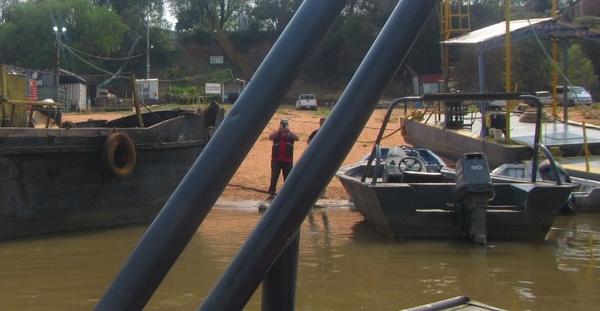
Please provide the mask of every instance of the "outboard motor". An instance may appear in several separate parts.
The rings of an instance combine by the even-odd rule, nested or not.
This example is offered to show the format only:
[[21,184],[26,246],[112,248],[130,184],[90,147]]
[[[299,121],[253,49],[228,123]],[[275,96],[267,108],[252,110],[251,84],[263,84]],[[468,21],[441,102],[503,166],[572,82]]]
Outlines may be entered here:
[[456,170],[455,205],[458,210],[460,227],[460,232],[465,235],[474,239],[474,241],[482,244],[486,244],[486,216],[487,204],[493,193],[493,186],[491,180],[488,162],[484,153],[466,153],[459,158],[456,164]]

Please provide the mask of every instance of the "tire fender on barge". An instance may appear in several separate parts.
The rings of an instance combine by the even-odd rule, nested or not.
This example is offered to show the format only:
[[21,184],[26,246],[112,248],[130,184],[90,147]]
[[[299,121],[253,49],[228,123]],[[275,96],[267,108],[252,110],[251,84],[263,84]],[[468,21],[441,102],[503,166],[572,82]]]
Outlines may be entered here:
[[135,169],[137,157],[135,147],[131,139],[126,134],[115,132],[108,136],[103,146],[102,153],[102,161],[110,174],[118,178],[124,178],[130,175],[133,171]]

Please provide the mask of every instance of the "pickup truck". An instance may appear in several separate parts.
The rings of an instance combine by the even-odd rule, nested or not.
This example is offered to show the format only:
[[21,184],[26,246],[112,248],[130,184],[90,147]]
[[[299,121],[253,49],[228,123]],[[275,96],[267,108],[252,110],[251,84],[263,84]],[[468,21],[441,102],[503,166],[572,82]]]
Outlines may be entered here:
[[316,98],[313,94],[301,94],[295,104],[295,109],[298,110],[303,110],[307,109],[314,110],[316,111],[318,106],[318,102]]

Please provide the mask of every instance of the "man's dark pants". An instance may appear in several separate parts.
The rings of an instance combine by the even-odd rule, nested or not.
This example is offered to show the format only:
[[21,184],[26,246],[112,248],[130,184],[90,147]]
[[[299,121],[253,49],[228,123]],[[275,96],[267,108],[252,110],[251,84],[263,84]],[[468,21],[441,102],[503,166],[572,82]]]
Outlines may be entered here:
[[271,180],[269,188],[269,194],[273,196],[276,192],[277,181],[278,181],[281,172],[283,172],[283,176],[284,182],[292,169],[293,163],[289,162],[271,161]]

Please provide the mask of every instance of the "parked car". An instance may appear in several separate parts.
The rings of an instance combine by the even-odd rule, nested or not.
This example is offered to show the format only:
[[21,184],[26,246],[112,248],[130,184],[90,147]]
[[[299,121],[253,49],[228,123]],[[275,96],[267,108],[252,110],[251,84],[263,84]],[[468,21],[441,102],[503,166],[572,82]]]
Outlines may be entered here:
[[552,95],[550,92],[546,91],[536,91],[534,94],[540,101],[543,105],[551,105],[552,103]]
[[492,100],[488,102],[486,102],[486,109],[497,111],[499,111],[505,109],[506,105],[506,100]]
[[307,109],[314,110],[316,111],[318,106],[318,102],[314,94],[301,94],[296,102],[295,106],[296,110],[301,110]]
[[[566,89],[566,99],[569,106],[573,106],[577,104],[581,104],[590,105],[592,102],[591,94],[584,88],[580,86],[568,86]],[[565,91],[565,86],[556,86],[557,100],[562,103]]]

